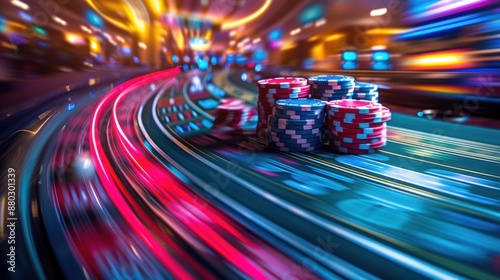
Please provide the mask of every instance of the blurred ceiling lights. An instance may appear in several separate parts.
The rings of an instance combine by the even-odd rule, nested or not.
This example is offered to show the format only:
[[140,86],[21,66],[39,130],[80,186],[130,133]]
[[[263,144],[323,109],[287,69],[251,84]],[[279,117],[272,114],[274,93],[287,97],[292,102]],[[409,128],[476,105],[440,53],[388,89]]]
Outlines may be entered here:
[[13,5],[18,7],[24,10],[28,10],[29,9],[29,5],[21,1],[17,0],[11,0],[11,2]]
[[291,34],[293,36],[298,34],[302,31],[301,28],[297,28],[293,30],[290,32],[290,36]]
[[67,22],[59,17],[56,16],[52,16],[52,19],[56,22],[64,26],[68,25],[67,24]]
[[89,34],[92,34],[93,33],[91,29],[83,25],[80,25],[80,28],[85,32]]

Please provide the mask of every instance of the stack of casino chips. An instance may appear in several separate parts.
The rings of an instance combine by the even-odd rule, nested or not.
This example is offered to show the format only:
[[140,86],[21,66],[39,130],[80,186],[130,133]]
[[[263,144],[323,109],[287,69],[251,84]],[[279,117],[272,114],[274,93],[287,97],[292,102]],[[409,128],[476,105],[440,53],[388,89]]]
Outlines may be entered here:
[[323,144],[323,138],[322,134],[324,129],[325,109],[326,101],[314,99],[283,99],[277,101],[273,113],[269,118],[269,123],[267,131],[267,139],[268,147],[281,151],[290,152],[309,152],[322,148]]
[[308,78],[308,81],[311,86],[311,97],[314,98],[326,101],[334,100],[349,99],[353,96],[355,81],[353,77],[341,75],[320,75],[318,76],[313,76]]
[[249,104],[245,104],[243,100],[234,98],[221,99],[221,103],[216,110],[216,115],[213,124],[212,129],[231,134],[241,135],[242,134],[251,134],[254,132],[255,124],[257,120],[257,111],[255,107]]
[[386,122],[391,119],[391,113],[389,109],[376,102],[361,100],[339,100],[327,102],[327,112],[326,125],[330,134],[330,146],[333,151],[352,154],[362,154],[373,153],[379,148],[385,146],[387,137],[387,127]]
[[277,100],[282,99],[305,98],[309,97],[310,91],[310,87],[307,83],[307,79],[298,77],[278,77],[274,78],[259,80],[258,83],[259,94],[258,99],[258,113],[257,136],[261,138],[265,138],[268,124],[268,119]]
[[375,102],[379,103],[379,98],[378,87],[376,84],[370,83],[359,82],[355,82],[353,96],[352,94],[352,99],[361,100],[366,100]]

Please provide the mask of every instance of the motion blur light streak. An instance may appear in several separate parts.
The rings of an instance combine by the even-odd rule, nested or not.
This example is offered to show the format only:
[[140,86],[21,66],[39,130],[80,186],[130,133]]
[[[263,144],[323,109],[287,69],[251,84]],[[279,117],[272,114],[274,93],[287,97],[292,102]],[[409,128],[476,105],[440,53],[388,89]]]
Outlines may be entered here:
[[429,3],[426,3],[426,10],[414,16],[416,19],[421,18],[435,18],[439,16],[444,16],[444,15],[456,13],[456,12],[479,7],[484,6],[490,3],[495,2],[490,0],[440,0],[438,1],[429,1]]
[[[15,251],[15,275],[7,270],[6,279],[289,279],[496,279],[500,277],[500,115],[500,39],[499,2],[490,0],[420,0],[398,1],[374,0],[329,1],[325,0],[215,0],[178,0],[68,1],[8,0],[2,7],[0,18],[0,153],[3,175],[0,190],[1,226],[16,219],[16,244],[10,244],[12,230],[0,228],[0,252]],[[325,99],[361,99],[373,109],[363,113],[350,107],[337,111],[335,105],[352,101],[334,101],[325,115],[272,108],[279,98],[300,97]],[[294,87],[288,83],[259,85],[258,80],[276,77],[306,78],[321,75],[345,75],[353,78],[311,78],[309,86]],[[273,144],[283,150],[301,146],[313,152],[296,153],[273,150]],[[16,185],[7,181],[15,169]],[[12,197],[18,203],[12,213]]]
[[17,131],[16,130],[16,134],[18,132],[25,132],[29,133],[33,135],[36,135],[50,119],[53,116],[50,116],[46,118],[43,122],[43,123],[40,124],[37,129],[33,131],[34,130],[21,129]]
[[168,254],[159,249],[162,246],[156,242],[156,238],[150,234],[141,222],[134,214],[120,194],[119,190],[121,183],[116,173],[110,171],[113,167],[107,158],[102,146],[100,138],[98,124],[104,115],[106,106],[112,105],[115,95],[120,94],[122,89],[129,91],[164,77],[177,74],[179,71],[177,68],[173,70],[168,70],[162,74],[152,75],[146,78],[142,77],[129,81],[121,85],[106,95],[98,105],[94,114],[93,114],[89,137],[91,145],[90,150],[93,159],[95,163],[96,171],[111,199],[117,205],[118,209],[123,215],[142,239],[148,245],[150,250],[157,256],[165,267],[169,268],[174,275],[183,279],[192,279],[192,277],[179,263]]
[[21,1],[17,0],[11,0],[11,3],[15,6],[20,8],[24,10],[28,10],[29,9],[29,5]]
[[[127,136],[134,131],[125,132],[117,114],[121,100],[125,95],[121,94],[114,103],[113,116],[114,127],[118,133],[117,137],[123,145],[122,148],[129,157],[132,166],[136,166],[145,187],[155,185],[154,190],[157,199],[162,200],[164,207],[170,208],[173,214],[188,228],[211,247],[214,251],[222,255],[227,261],[231,262],[243,272],[254,277],[277,277],[280,272],[285,270],[287,266],[282,262],[286,262],[283,256],[277,255],[262,245],[254,244],[247,236],[249,235],[241,233],[241,229],[237,230],[230,224],[227,217],[206,203],[201,203],[196,200],[186,205],[193,195],[182,188],[165,170],[161,170],[155,163],[145,155],[144,151],[138,150]],[[252,260],[253,252],[238,252],[236,244],[240,242],[244,243],[244,247],[252,248],[257,259]],[[234,234],[232,242],[228,243],[223,239],[227,239]],[[182,225],[176,225],[174,229],[180,229]],[[220,231],[227,231],[232,235],[226,234]],[[203,216],[199,217],[203,210]],[[268,273],[274,274],[274,276],[269,275]],[[188,208],[183,211],[183,207]],[[170,223],[175,222],[170,219]],[[264,269],[258,267],[262,265]]]
[[417,70],[422,69],[457,69],[473,67],[474,65],[471,59],[468,55],[468,51],[464,50],[448,50],[450,51],[445,51],[425,54],[421,55],[415,55],[407,58],[404,65],[407,65],[408,69],[413,69]]

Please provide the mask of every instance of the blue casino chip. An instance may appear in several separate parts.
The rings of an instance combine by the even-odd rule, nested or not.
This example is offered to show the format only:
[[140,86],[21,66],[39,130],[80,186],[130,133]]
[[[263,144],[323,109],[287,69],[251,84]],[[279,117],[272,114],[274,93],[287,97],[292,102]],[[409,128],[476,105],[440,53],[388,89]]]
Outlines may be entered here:
[[281,139],[300,139],[317,138],[321,138],[322,136],[322,132],[310,134],[303,134],[293,135],[282,133],[280,133],[272,131],[268,131],[269,134],[273,137],[277,137]]
[[336,85],[354,82],[354,78],[350,76],[340,75],[318,75],[320,76],[315,76],[309,77],[307,78],[310,83],[317,84]]
[[378,89],[354,89],[353,92],[357,92],[370,93],[378,92]]
[[296,129],[281,129],[276,127],[272,125],[269,125],[268,130],[272,131],[272,132],[285,134],[290,135],[302,135],[313,134],[322,133],[324,129],[323,127],[311,129],[310,130]]
[[278,116],[274,115],[275,116],[270,116],[268,120],[273,121],[280,125],[287,125],[296,126],[311,125],[324,124],[324,120],[319,118],[313,118],[298,120],[293,120],[285,118],[279,118]]
[[301,111],[305,112],[306,111],[322,110],[326,107],[326,102],[321,100],[313,99],[283,99],[276,101],[276,108],[284,110]]
[[344,83],[346,84],[337,85],[319,84],[314,84],[311,86],[311,90],[345,90],[349,89],[354,90],[354,83]]
[[313,151],[323,146],[323,138],[324,124],[326,113],[326,102],[315,99],[279,99],[272,111],[273,115],[268,118],[268,128],[267,133],[268,147],[273,148],[280,151],[301,152]]
[[327,94],[351,94],[356,92],[353,90],[312,90],[311,93],[314,94],[322,94],[320,95]]
[[322,94],[324,95],[317,94],[313,94],[317,99],[326,98],[337,98],[350,97],[354,95],[351,93],[349,94]]

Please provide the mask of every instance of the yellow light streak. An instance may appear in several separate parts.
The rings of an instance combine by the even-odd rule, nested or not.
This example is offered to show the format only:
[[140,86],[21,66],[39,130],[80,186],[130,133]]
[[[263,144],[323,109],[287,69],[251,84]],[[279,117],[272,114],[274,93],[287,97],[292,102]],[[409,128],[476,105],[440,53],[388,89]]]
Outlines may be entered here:
[[331,35],[327,37],[326,37],[325,41],[330,41],[337,40],[344,37],[346,35],[342,34],[333,34]]
[[212,36],[212,30],[208,30],[208,31],[205,36],[205,39],[210,40]]
[[18,132],[25,132],[29,133],[33,135],[36,135],[43,127],[51,118],[53,116],[48,117],[44,122],[43,120],[43,123],[35,130],[21,129],[17,131],[16,130],[16,134]]
[[320,38],[317,34],[316,36],[314,36],[308,39],[307,41],[311,42],[316,40]]
[[288,43],[284,45],[281,49],[282,50],[287,50],[292,49],[296,47],[297,47],[297,45],[293,43]]
[[93,10],[95,11],[107,21],[116,26],[120,28],[125,30],[129,30],[131,29],[129,25],[125,24],[120,21],[116,20],[111,17],[108,16],[102,12],[92,0],[86,0],[86,1]]
[[367,31],[366,34],[371,35],[397,35],[403,33],[407,31],[407,29],[401,28],[375,28]]
[[159,0],[153,0],[149,1],[150,5],[154,8],[152,9],[156,14],[157,15],[161,15],[164,11],[164,9],[163,2]]

